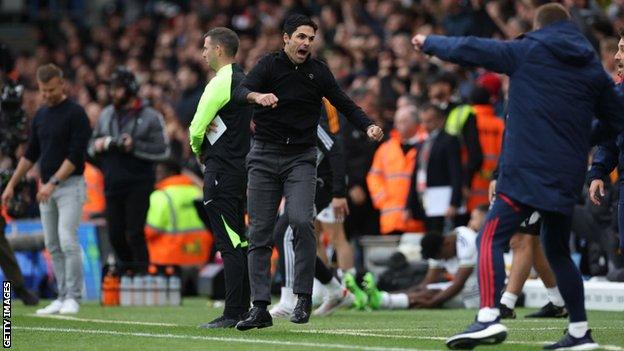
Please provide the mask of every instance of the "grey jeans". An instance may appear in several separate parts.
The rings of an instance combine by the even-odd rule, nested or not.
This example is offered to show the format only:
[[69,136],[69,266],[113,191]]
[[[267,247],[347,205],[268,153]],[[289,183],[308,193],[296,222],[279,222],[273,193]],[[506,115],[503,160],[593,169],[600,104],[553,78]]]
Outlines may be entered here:
[[86,197],[86,188],[84,176],[71,176],[58,185],[48,201],[39,205],[45,240],[45,245],[52,258],[53,269],[57,282],[60,301],[69,298],[80,300],[83,286],[83,273],[82,252],[77,237],[77,232],[82,212],[82,207]]
[[289,223],[294,232],[295,268],[293,290],[295,294],[311,294],[314,276],[316,252],[316,241],[313,226],[317,150],[316,146],[303,148],[256,141],[247,156],[248,179],[248,210],[250,222],[248,259],[252,301],[271,302],[270,292],[270,259],[274,243],[273,234],[278,208],[283,195],[286,199],[286,209]]

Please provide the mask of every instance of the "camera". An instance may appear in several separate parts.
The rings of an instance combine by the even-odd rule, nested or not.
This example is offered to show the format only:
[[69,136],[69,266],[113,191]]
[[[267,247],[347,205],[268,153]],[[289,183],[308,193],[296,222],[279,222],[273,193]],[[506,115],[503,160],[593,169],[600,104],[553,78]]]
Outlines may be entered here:
[[[4,83],[0,92],[0,157],[3,169],[0,169],[0,191],[4,191],[5,187],[13,174],[15,166],[17,162],[15,153],[19,145],[27,141],[26,114],[21,106],[22,102],[23,86],[12,80],[7,79]],[[7,205],[7,215],[15,218],[21,218],[27,216],[29,210],[32,204],[32,191],[37,188],[33,181],[20,180],[14,190],[15,195]],[[5,163],[9,158],[11,162]]]
[[27,141],[26,115],[21,106],[22,102],[23,86],[12,80],[7,80],[3,85],[0,96],[0,152],[3,156],[8,157],[15,163],[15,152],[19,145]]

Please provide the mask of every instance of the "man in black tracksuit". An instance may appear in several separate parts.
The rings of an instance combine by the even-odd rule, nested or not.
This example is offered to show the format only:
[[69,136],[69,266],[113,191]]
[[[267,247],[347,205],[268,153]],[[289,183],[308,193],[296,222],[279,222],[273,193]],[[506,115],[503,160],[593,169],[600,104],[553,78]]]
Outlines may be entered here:
[[304,15],[292,15],[286,19],[283,32],[284,50],[264,56],[235,91],[236,102],[256,104],[253,118],[256,126],[253,145],[247,158],[250,227],[249,270],[253,306],[247,319],[237,323],[237,329],[244,330],[272,326],[272,319],[266,308],[270,302],[270,262],[276,213],[281,197],[285,195],[289,224],[297,235],[295,239],[295,274],[293,290],[298,296],[298,301],[290,321],[296,323],[307,323],[311,310],[311,298],[316,252],[316,241],[313,228],[314,202],[317,151],[316,144],[316,131],[320,116],[321,100],[324,95],[352,123],[365,130],[371,139],[380,140],[383,135],[382,129],[373,124],[359,107],[340,89],[328,67],[320,61],[309,57],[311,44],[315,37],[317,25]]
[[[222,27],[211,29],[204,37],[204,46],[201,53],[205,60],[217,74],[206,86],[190,126],[190,140],[191,148],[205,167],[204,186],[204,207],[208,216],[217,248],[221,253],[224,263],[226,289],[225,307],[223,315],[200,327],[207,328],[229,328],[234,326],[249,307],[249,284],[247,268],[247,241],[244,235],[244,210],[246,179],[244,164],[246,155],[249,149],[249,124],[253,110],[251,106],[238,106],[231,101],[232,93],[245,76],[240,67],[234,63],[239,43],[238,37],[232,30]],[[212,122],[212,126],[225,125],[225,131],[217,139],[219,127],[206,135],[206,130]]]
[[119,269],[124,272],[128,270],[138,274],[146,274],[149,258],[144,229],[146,217],[149,206],[149,198],[155,182],[155,162],[162,161],[168,158],[170,153],[168,138],[165,133],[163,117],[154,109],[145,105],[137,95],[139,87],[133,73],[123,67],[118,67],[111,77],[110,92],[112,103],[102,111],[95,127],[89,143],[88,152],[90,156],[99,160],[104,177],[107,219],[110,240],[118,260]]

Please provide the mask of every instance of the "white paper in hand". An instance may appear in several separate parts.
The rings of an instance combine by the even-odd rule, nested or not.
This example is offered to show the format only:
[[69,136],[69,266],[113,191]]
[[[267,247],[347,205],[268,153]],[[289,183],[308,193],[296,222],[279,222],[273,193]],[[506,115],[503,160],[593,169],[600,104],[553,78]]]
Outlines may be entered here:
[[423,195],[423,205],[427,216],[430,217],[444,216],[449,208],[452,195],[452,186],[436,186],[432,187],[427,187]]
[[214,121],[210,122],[215,124],[217,128],[216,130],[210,130],[207,134],[206,132],[206,136],[211,145],[215,145],[214,144],[223,134],[226,130],[227,128],[225,124],[218,114],[213,120]]

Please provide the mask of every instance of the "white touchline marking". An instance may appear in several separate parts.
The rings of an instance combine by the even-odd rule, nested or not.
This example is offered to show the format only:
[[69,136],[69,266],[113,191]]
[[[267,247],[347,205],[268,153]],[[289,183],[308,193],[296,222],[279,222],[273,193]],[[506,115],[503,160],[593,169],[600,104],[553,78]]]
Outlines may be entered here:
[[[445,341],[448,337],[434,337],[426,336],[404,335],[397,335],[376,333],[373,331],[406,331],[410,329],[359,329],[361,330],[353,329],[345,329],[323,330],[314,329],[302,330],[293,329],[289,332],[300,333],[304,333],[337,335],[360,336],[395,338],[404,339],[437,340]],[[506,344],[533,345],[544,345],[552,343],[554,341],[535,341],[531,342],[519,341],[508,341],[503,342]],[[614,345],[604,345],[600,344],[600,347],[606,350],[615,351],[624,351],[624,348]],[[620,328],[608,327],[601,328],[592,328],[595,329],[618,329]],[[557,330],[561,328],[551,328]],[[548,328],[540,328],[544,330]],[[362,332],[364,331],[372,331],[370,332]],[[512,330],[519,330],[515,328]],[[440,330],[442,329],[436,328],[436,329]],[[526,330],[532,330],[527,328]]]
[[126,332],[106,330],[63,328],[31,327],[16,327],[12,329],[48,332],[81,333],[86,334],[97,334],[156,338],[175,339],[204,340],[222,342],[231,342],[249,344],[265,344],[287,346],[294,346],[315,348],[324,349],[341,349],[371,351],[435,351],[432,349],[420,349],[391,347],[338,344],[303,342],[283,341],[260,339],[221,337],[200,336],[196,335],[172,334],[147,333],[135,332]]
[[62,320],[67,320],[81,322],[105,323],[110,324],[117,324],[138,325],[153,326],[174,327],[183,326],[181,325],[168,323],[148,322],[131,321],[117,320],[93,319],[82,318],[70,316],[62,315],[41,315],[31,314],[26,316],[41,318],[57,319]]

